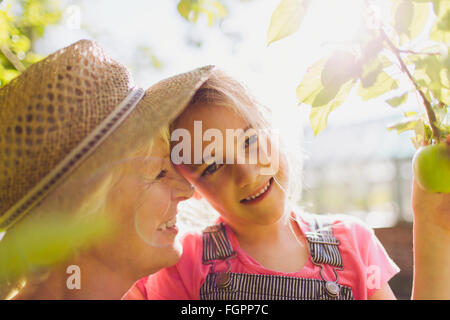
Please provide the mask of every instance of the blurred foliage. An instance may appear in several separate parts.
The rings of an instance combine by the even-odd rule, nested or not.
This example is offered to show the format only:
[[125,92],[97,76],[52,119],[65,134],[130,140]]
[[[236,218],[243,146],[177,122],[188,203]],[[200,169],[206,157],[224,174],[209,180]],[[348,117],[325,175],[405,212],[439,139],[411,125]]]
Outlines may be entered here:
[[178,11],[181,16],[185,18],[188,22],[196,23],[200,15],[205,15],[208,20],[208,25],[211,26],[215,23],[216,20],[221,20],[227,16],[227,11],[224,5],[220,1],[214,0],[180,0],[177,6]]
[[[345,48],[336,51],[328,57],[324,57],[309,67],[297,89],[298,104],[304,103],[311,106],[310,123],[316,135],[326,128],[328,115],[345,101],[352,89],[356,87],[357,94],[365,101],[390,93],[391,97],[385,101],[393,107],[398,107],[407,103],[409,94],[414,93],[421,98],[426,112],[422,114],[407,113],[402,121],[389,127],[400,132],[411,130],[416,132],[413,142],[416,147],[420,146],[426,139],[428,143],[440,141],[450,133],[448,106],[450,102],[450,58],[448,51],[450,44],[450,0],[389,0],[390,19],[387,23],[379,17],[376,1],[362,0],[365,5],[364,19],[365,25],[355,42],[349,46],[341,45]],[[267,36],[267,43],[270,44],[292,34],[298,30],[310,4],[310,0],[282,0],[273,13]],[[398,93],[399,79],[394,77],[393,68],[400,68],[401,74],[411,82],[411,89]],[[428,31],[426,42],[431,44],[429,48],[424,48],[417,52],[413,51],[414,41],[421,36]]]
[[[1,4],[7,7],[0,12],[0,86],[4,85],[21,73],[26,67],[44,58],[33,51],[33,44],[39,37],[43,36],[45,28],[49,25],[55,24],[61,19],[62,13],[58,2],[53,0],[11,0]],[[12,13],[17,11],[18,14]]]
[[137,51],[144,57],[143,61],[149,61],[152,67],[156,69],[162,69],[163,67],[163,62],[154,54],[154,50],[151,47],[147,46],[142,46],[137,48]]
[[93,215],[88,218],[84,217],[74,219],[62,214],[53,214],[45,217],[28,217],[12,228],[12,230],[7,232],[4,238],[0,243],[0,287],[7,282],[13,282],[20,278],[43,270],[57,263],[64,261],[73,254],[77,250],[84,249],[108,235],[112,230],[112,225],[110,220],[98,215]]
[[[44,58],[33,51],[33,44],[39,37],[43,36],[45,28],[49,25],[56,24],[62,20],[63,10],[58,0],[7,0],[2,5],[6,8],[0,11],[0,87],[4,85],[17,76],[30,65]],[[201,16],[207,17],[209,27],[225,18],[228,14],[226,7],[221,1],[215,0],[180,0],[177,5],[177,9],[181,17],[192,23],[196,23]],[[147,57],[154,68],[159,69],[163,66],[161,60],[153,52],[150,48],[142,48],[141,53]]]

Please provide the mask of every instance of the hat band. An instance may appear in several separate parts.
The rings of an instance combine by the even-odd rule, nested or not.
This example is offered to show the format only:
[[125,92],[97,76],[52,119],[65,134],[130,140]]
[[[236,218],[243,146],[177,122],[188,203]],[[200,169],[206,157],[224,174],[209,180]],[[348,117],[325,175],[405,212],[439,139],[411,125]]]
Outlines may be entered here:
[[141,88],[133,88],[126,98],[121,102],[113,112],[109,115],[73,150],[49,173],[34,187],[23,197],[0,217],[0,232],[6,230],[35,207],[59,182],[69,174],[84,160],[96,150],[99,146],[127,117],[134,109],[146,92]]

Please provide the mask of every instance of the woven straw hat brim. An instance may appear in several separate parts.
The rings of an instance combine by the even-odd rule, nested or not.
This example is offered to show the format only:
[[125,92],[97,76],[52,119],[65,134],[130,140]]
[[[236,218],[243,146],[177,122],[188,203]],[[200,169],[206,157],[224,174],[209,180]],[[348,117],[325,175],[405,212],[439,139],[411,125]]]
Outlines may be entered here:
[[120,128],[114,135],[118,137],[111,140],[120,139],[120,144],[126,144],[126,142],[132,140],[141,145],[153,137],[164,126],[169,124],[185,109],[197,90],[211,75],[216,66],[209,65],[170,77],[159,82],[147,89],[143,97],[133,112]]
[[133,79],[125,67],[108,56],[95,41],[82,40],[49,56],[44,60],[28,68],[22,75],[0,90],[0,230],[6,230],[29,212],[70,176],[83,173],[83,163],[89,162],[91,167],[117,161],[134,148],[151,140],[161,127],[171,122],[186,106],[199,86],[209,77],[214,67],[207,66],[166,79],[152,86],[146,91],[135,88]]

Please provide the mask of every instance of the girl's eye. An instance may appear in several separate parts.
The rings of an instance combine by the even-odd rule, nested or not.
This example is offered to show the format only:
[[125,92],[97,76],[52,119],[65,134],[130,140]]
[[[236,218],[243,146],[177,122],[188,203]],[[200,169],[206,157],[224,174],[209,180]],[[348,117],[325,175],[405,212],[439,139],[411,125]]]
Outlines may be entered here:
[[218,170],[222,165],[217,165],[215,162],[211,164],[202,172],[201,176],[211,175],[212,174]]
[[156,176],[155,180],[161,179],[162,178],[166,176],[167,172],[167,170],[161,170],[161,172]]
[[253,135],[249,137],[245,140],[245,145],[246,147],[250,145],[251,145],[256,142],[258,138],[257,135]]

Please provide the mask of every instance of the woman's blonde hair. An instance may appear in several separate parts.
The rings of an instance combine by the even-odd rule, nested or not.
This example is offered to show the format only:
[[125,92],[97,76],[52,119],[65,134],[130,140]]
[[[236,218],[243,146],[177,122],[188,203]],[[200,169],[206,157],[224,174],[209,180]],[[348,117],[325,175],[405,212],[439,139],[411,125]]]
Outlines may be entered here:
[[[61,188],[44,200],[44,203],[36,208],[30,213],[34,218],[39,219],[44,216],[56,212],[64,214],[74,214],[83,218],[89,219],[99,214],[109,214],[106,212],[106,204],[108,195],[112,188],[120,182],[126,173],[125,166],[113,165],[100,171],[104,171],[102,175],[97,172],[92,173],[93,177],[87,178],[87,183],[92,183],[81,190],[79,190],[82,194],[78,196],[71,194],[66,194],[67,190],[72,190],[79,187],[76,175],[69,177],[65,187]],[[0,283],[0,299],[11,298],[25,287],[25,283],[32,281],[34,286],[46,281],[51,270],[51,266],[47,268],[39,268],[39,273],[29,274],[19,279],[8,279],[6,283]],[[124,162],[130,159],[137,158],[143,158],[151,156],[156,139],[162,138],[167,147],[170,148],[170,142],[169,127],[165,126],[160,129],[159,134],[154,137],[148,144],[142,146],[132,153],[128,155],[124,155]],[[6,234],[16,232],[15,228],[11,228]]]
[[[105,207],[107,196],[111,189],[119,183],[126,173],[126,166],[116,166],[102,181],[96,188],[94,192],[87,196],[76,211],[86,215],[105,211]],[[159,134],[146,145],[143,146],[131,154],[126,156],[128,159],[124,159],[124,163],[129,159],[143,158],[144,159],[151,156],[154,144],[156,139],[161,138],[169,149],[170,147],[170,140],[169,127],[165,126],[160,129]]]

